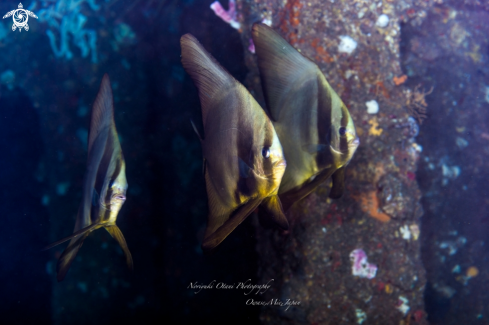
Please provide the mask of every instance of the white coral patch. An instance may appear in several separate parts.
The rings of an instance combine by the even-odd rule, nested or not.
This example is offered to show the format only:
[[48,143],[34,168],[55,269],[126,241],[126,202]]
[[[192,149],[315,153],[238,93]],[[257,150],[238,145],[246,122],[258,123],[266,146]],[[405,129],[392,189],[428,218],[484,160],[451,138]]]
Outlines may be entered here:
[[383,14],[379,16],[376,22],[376,26],[382,28],[386,27],[388,25],[389,21],[389,17],[387,15]]
[[367,107],[367,113],[370,114],[377,114],[379,111],[379,105],[377,101],[375,100],[370,100],[365,103]]
[[345,53],[350,54],[355,50],[357,46],[357,42],[352,38],[349,36],[340,36],[340,43],[338,47],[338,51],[341,53]]

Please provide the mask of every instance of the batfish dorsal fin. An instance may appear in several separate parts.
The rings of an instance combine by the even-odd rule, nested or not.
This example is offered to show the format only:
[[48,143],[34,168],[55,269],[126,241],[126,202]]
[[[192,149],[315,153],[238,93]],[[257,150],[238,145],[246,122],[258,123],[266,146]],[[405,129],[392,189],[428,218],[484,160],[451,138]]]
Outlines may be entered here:
[[114,121],[113,104],[112,90],[110,84],[110,80],[107,74],[105,74],[102,80],[98,94],[96,98],[92,109],[90,127],[88,146],[88,152],[90,152],[93,144],[95,140],[104,129],[112,126]]
[[[106,73],[102,80],[99,91],[92,107],[90,127],[88,142],[88,151],[87,168],[84,181],[83,197],[77,220],[75,227],[75,231],[88,226],[91,224],[91,204],[93,197],[93,192],[100,172],[105,173],[105,170],[101,171],[100,166],[106,154],[107,150],[113,151],[113,142],[119,139],[111,137],[111,134],[117,137],[115,129],[112,92],[108,75]],[[107,176],[104,173],[103,177]],[[98,194],[103,195],[103,193]]]
[[255,45],[261,79],[267,106],[274,120],[277,121],[280,114],[280,110],[284,105],[284,96],[288,96],[297,86],[298,81],[316,83],[318,71],[320,72],[317,65],[302,55],[269,26],[262,24],[254,24],[252,30],[252,37]]
[[192,34],[186,34],[181,37],[182,63],[185,69],[194,81],[199,91],[199,95],[202,108],[202,115],[205,128],[208,113],[214,109],[218,109],[215,104],[218,99],[226,95],[231,88],[242,87],[204,48]]

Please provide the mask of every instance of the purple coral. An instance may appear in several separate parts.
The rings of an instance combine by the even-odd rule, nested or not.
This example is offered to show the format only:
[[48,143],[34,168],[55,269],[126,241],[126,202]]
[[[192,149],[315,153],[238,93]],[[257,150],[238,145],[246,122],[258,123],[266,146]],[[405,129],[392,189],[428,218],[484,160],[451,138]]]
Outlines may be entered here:
[[236,11],[236,7],[235,0],[229,0],[228,5],[229,9],[226,11],[222,6],[219,1],[216,1],[212,3],[210,7],[218,17],[219,17],[224,21],[232,26],[233,28],[238,29],[240,28],[240,23],[236,20],[237,16]]
[[353,263],[352,268],[352,273],[354,276],[365,277],[371,279],[375,277],[377,269],[376,265],[368,263],[366,252],[361,249],[354,249],[350,254],[350,259]]

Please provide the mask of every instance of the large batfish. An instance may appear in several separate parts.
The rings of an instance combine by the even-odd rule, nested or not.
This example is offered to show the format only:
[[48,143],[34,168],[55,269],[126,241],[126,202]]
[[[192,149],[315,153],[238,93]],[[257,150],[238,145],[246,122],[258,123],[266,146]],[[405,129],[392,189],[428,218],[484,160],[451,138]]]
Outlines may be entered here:
[[286,165],[281,145],[270,119],[244,86],[232,77],[203,47],[194,36],[187,34],[181,37],[182,63],[198,88],[201,105],[205,138],[201,138],[204,160],[204,171],[209,208],[208,222],[202,247],[205,252],[211,251],[219,244],[260,205],[266,211],[270,221],[284,229],[288,229],[288,223],[283,211],[277,194]]
[[253,24],[252,36],[255,47],[265,100],[275,128],[282,145],[287,163],[287,167],[278,193],[285,212],[295,203],[310,194],[317,186],[332,176],[332,188],[329,197],[340,198],[344,189],[345,167],[351,159],[359,144],[353,121],[345,105],[329,84],[316,64],[301,54],[271,28],[263,24]]
[[126,199],[127,183],[125,172],[125,163],[114,121],[113,98],[109,77],[105,73],[92,110],[90,128],[88,140],[88,155],[87,166],[84,181],[82,201],[78,211],[73,235],[62,239],[44,248],[49,249],[71,239],[70,243],[59,258],[57,266],[57,278],[58,282],[63,280],[78,251],[89,234],[96,229],[103,227],[117,240],[125,255],[128,266],[132,271],[133,265],[132,257],[122,233],[115,223],[119,212]]

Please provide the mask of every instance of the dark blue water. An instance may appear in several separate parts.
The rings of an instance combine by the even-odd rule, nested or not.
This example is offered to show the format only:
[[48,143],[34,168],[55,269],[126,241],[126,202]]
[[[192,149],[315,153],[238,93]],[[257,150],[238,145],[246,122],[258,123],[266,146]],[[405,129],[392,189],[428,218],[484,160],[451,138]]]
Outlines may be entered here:
[[[23,6],[39,16],[28,20],[29,30],[11,31],[11,17],[0,22],[0,324],[35,324],[188,323],[259,323],[259,307],[245,306],[246,297],[240,291],[212,290],[197,293],[189,289],[190,283],[207,284],[212,282],[237,283],[248,279],[256,284],[258,266],[253,224],[246,220],[214,255],[204,256],[200,247],[207,219],[207,199],[202,168],[201,145],[190,124],[193,119],[201,130],[201,115],[197,90],[180,63],[180,36],[191,32],[239,82],[247,84],[244,51],[240,34],[217,17],[209,8],[212,1],[142,0],[73,1],[53,0],[25,2]],[[433,324],[487,324],[489,319],[487,294],[488,276],[487,241],[489,229],[488,198],[489,119],[488,18],[485,7],[450,3],[436,6],[422,26],[402,25],[402,69],[409,77],[409,86],[435,87],[433,93],[427,96],[428,117],[422,126],[418,141],[424,148],[417,177],[423,196],[422,259],[427,271],[428,283],[424,294],[428,321]],[[104,73],[110,76],[114,93],[115,121],[126,161],[129,190],[118,220],[134,258],[135,272],[127,270],[121,250],[108,233],[100,229],[88,237],[64,282],[56,283],[56,262],[65,245],[41,253],[42,247],[71,233],[80,201],[86,161],[90,111]],[[445,29],[443,19],[452,10],[457,11],[461,22]],[[17,1],[1,1],[0,11],[4,14],[19,7]],[[470,279],[463,278],[468,267],[477,267],[478,275]],[[443,243],[455,243],[457,253],[449,254]],[[454,168],[461,169],[460,174],[453,175]],[[458,48],[469,49],[459,54]]]

